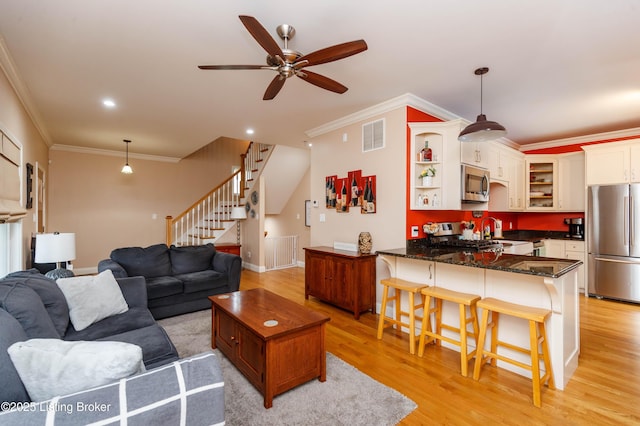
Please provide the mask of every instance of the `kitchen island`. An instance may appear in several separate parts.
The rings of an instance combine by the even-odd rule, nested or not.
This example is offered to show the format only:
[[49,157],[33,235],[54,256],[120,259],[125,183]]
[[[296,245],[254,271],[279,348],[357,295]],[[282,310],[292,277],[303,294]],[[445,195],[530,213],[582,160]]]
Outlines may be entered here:
[[[476,294],[481,297],[491,297],[518,304],[549,309],[553,312],[546,325],[552,365],[557,389],[563,390],[577,367],[580,350],[578,288],[577,271],[583,267],[580,261],[564,259],[504,254],[496,250],[477,251],[461,249],[412,246],[408,244],[406,248],[379,250],[375,253],[389,268],[390,276],[462,292]],[[516,318],[502,316],[499,340],[525,347],[529,346],[528,323]],[[444,305],[443,322],[458,326],[457,306]],[[498,360],[498,366],[531,378],[531,372]],[[504,349],[504,353],[525,363],[531,362],[526,355]],[[455,346],[442,343],[450,349],[460,350]],[[475,341],[471,338],[468,345],[475,348]],[[409,301],[403,299],[402,304],[406,308]]]

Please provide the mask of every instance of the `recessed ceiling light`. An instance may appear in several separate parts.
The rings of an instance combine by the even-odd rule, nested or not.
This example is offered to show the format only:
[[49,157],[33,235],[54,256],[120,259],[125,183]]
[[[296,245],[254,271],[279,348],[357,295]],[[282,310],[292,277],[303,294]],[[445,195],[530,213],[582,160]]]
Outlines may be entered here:
[[254,130],[250,128],[246,130],[246,134],[250,135],[254,134]]
[[116,105],[116,103],[111,99],[104,99],[103,102],[102,102],[105,107],[110,108],[114,108]]

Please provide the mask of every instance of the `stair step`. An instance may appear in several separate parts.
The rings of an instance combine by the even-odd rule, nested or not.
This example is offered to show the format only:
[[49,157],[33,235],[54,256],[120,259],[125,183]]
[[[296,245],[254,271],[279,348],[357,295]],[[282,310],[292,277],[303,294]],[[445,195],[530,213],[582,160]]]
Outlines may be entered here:
[[269,150],[269,148],[263,148],[259,151],[262,152],[268,152]]
[[257,159],[254,161],[258,162],[262,162],[265,160],[261,159]]
[[225,230],[225,228],[221,228],[217,227],[214,228],[210,227],[197,226],[196,228],[202,230],[217,231],[221,231]]
[[211,236],[197,235],[189,234],[189,238],[194,238],[202,240],[212,240],[216,238],[215,236]]

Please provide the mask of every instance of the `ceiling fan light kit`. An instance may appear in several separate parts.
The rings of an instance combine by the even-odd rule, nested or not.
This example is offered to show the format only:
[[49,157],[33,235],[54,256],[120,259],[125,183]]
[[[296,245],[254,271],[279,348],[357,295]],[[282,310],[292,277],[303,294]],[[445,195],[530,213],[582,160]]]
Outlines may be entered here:
[[481,142],[494,140],[504,136],[507,134],[505,127],[494,121],[487,120],[485,115],[482,110],[482,97],[483,91],[482,82],[482,78],[489,70],[486,66],[475,70],[475,75],[479,75],[481,79],[481,109],[480,113],[477,117],[476,122],[470,124],[461,131],[458,138],[460,142]]
[[278,27],[276,31],[285,44],[282,50],[275,40],[270,36],[268,32],[254,17],[242,15],[239,18],[249,32],[258,43],[268,54],[265,65],[201,65],[197,67],[204,70],[272,70],[278,73],[270,83],[265,92],[262,100],[271,100],[280,92],[287,78],[296,76],[307,82],[329,91],[341,94],[349,90],[346,86],[325,76],[303,69],[307,67],[335,61],[360,53],[368,48],[365,40],[359,40],[343,43],[318,50],[306,55],[288,48],[288,43],[295,34],[295,28],[285,24]]

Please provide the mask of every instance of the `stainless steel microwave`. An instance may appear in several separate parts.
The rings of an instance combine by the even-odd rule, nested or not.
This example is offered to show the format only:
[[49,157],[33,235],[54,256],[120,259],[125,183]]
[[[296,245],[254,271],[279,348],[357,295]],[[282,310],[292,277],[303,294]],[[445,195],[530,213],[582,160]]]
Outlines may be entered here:
[[490,175],[489,170],[464,164],[462,164],[462,203],[484,203],[489,201]]

